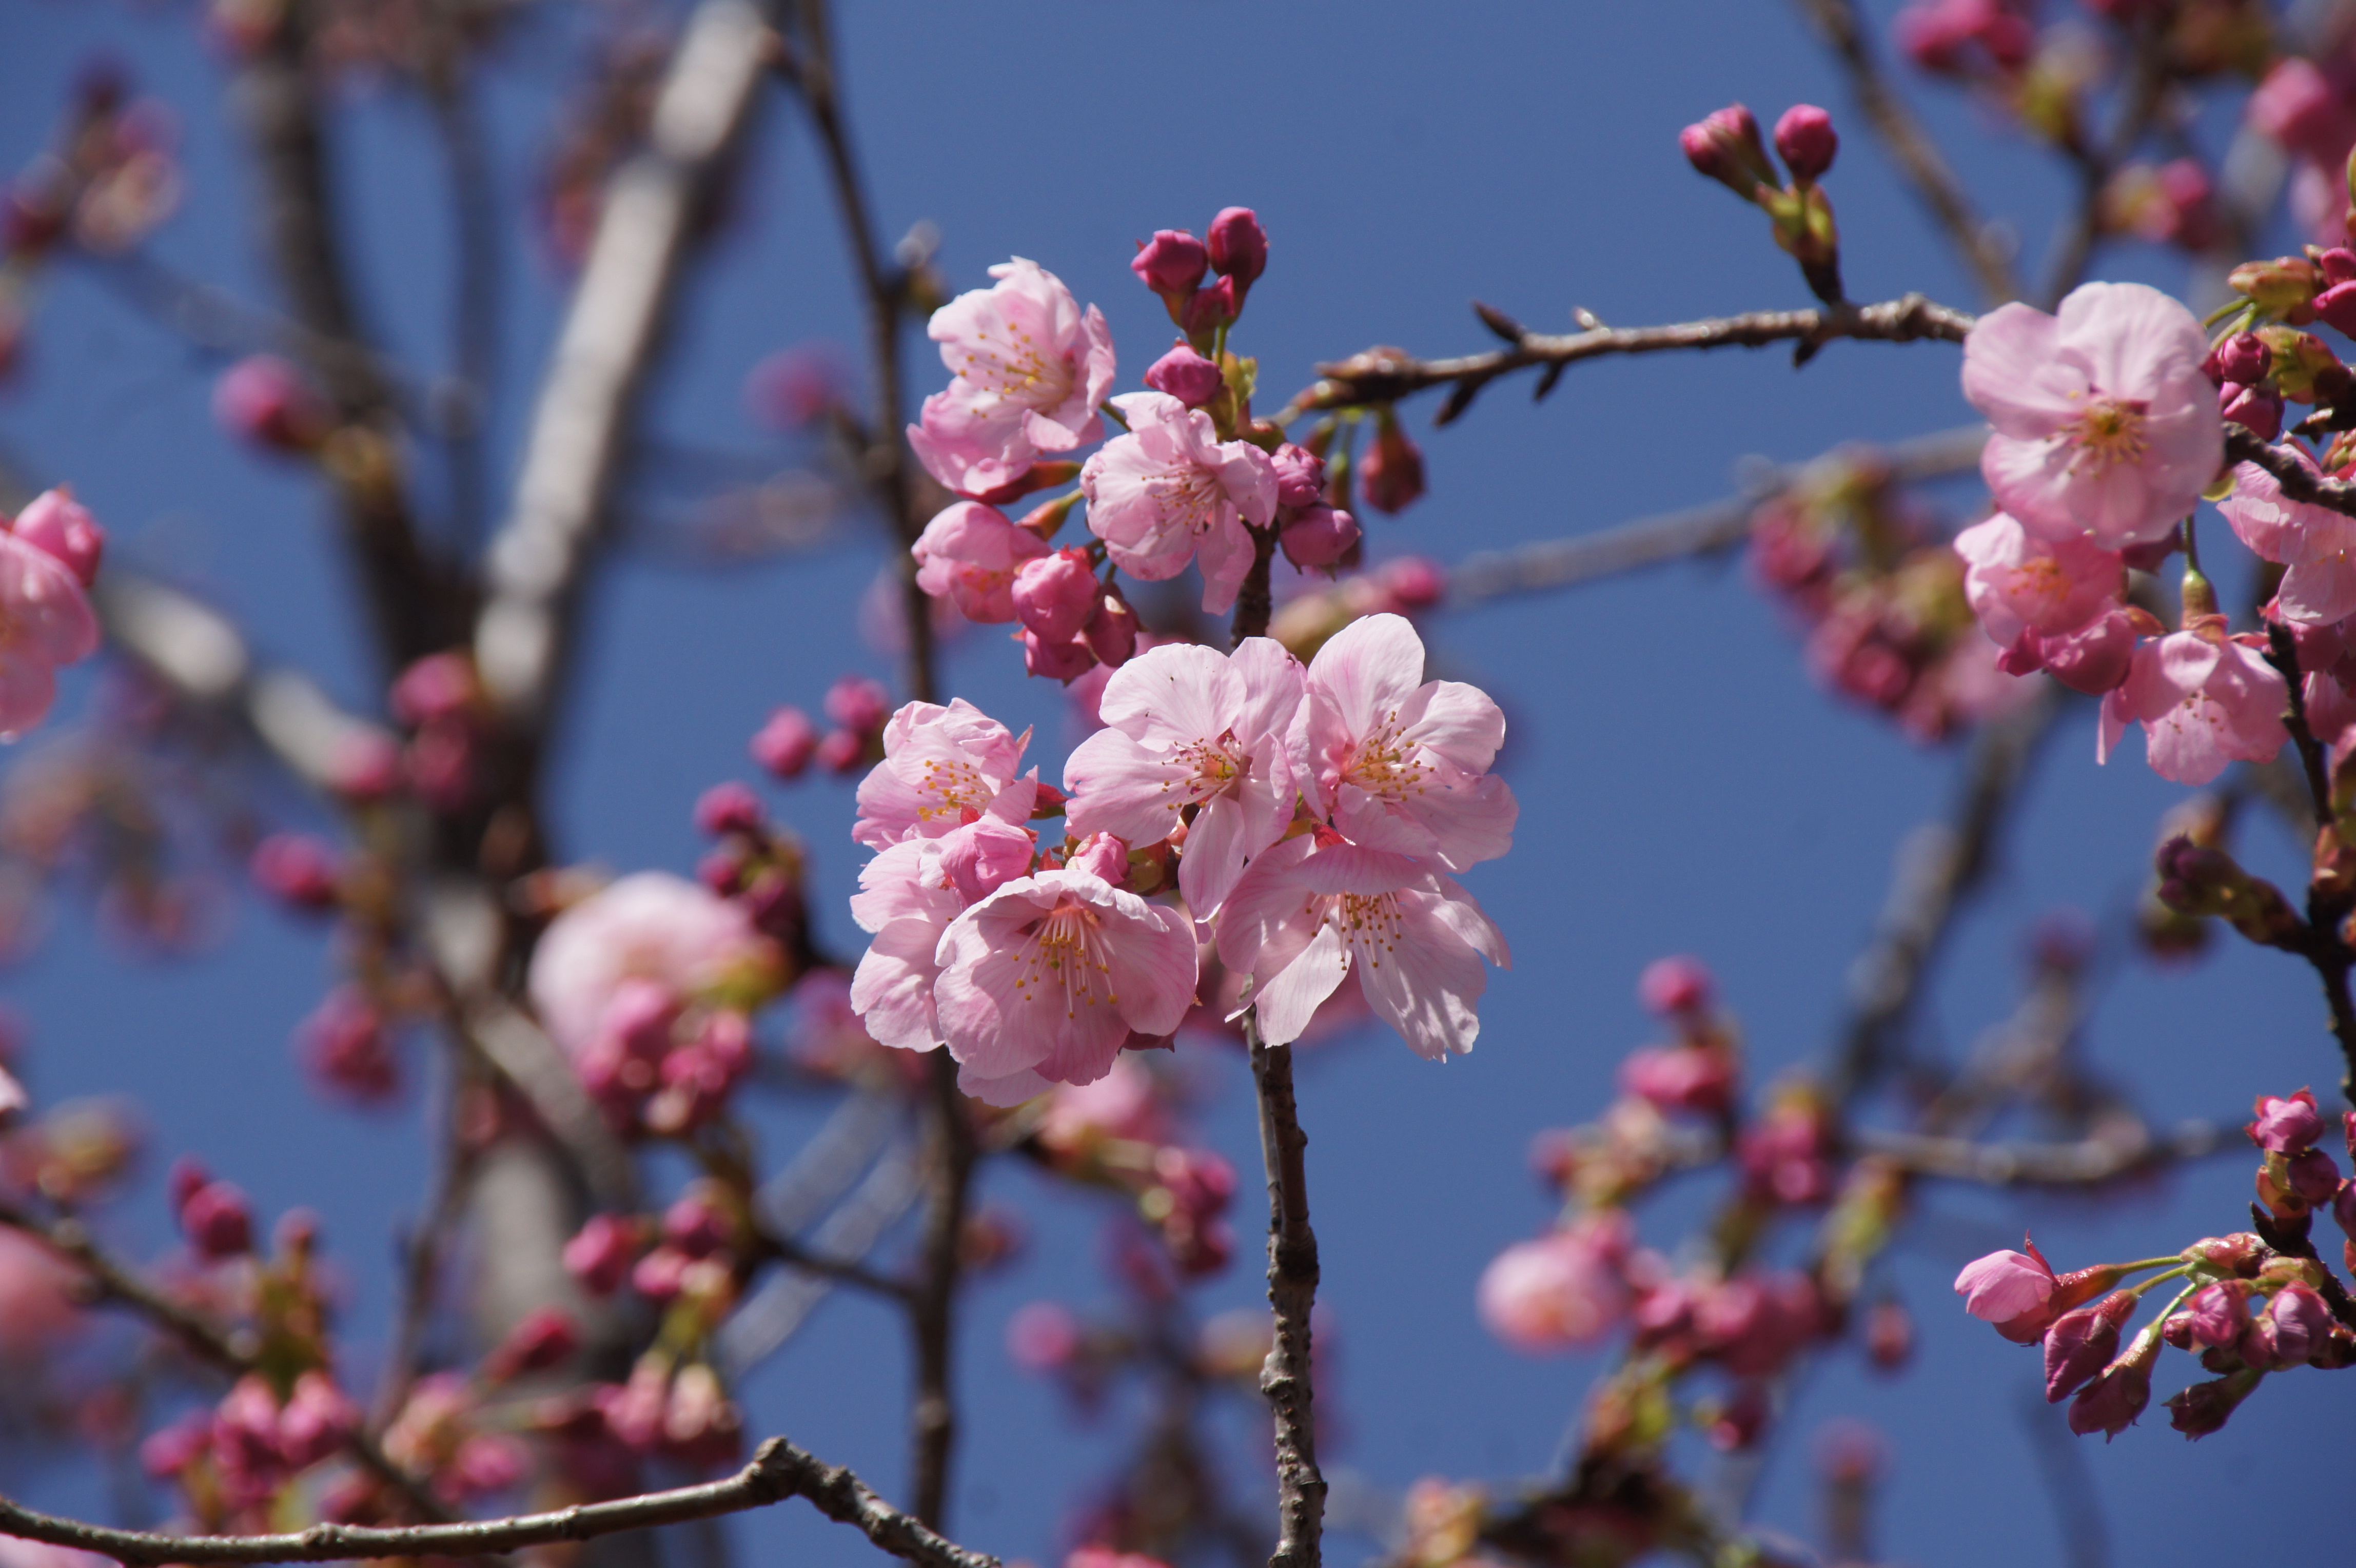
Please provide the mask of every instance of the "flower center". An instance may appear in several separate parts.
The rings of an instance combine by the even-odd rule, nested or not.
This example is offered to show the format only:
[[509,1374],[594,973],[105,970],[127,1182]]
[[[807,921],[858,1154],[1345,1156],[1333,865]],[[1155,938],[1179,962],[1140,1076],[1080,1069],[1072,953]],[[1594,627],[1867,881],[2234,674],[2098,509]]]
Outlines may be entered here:
[[1087,905],[1065,898],[1045,915],[1020,929],[1027,940],[1023,964],[1013,982],[1018,996],[1026,1004],[1059,993],[1065,1002],[1067,1018],[1076,1017],[1081,1006],[1118,1005],[1103,940],[1100,912]]
[[988,331],[978,334],[957,373],[980,392],[1033,408],[1050,407],[1063,401],[1069,389],[1069,368],[1059,359],[1042,354],[1029,332],[1009,326],[995,335]]
[[2148,404],[2137,400],[2097,398],[2063,432],[2077,450],[2071,465],[2072,470],[2097,476],[2114,463],[2140,461],[2146,451],[2145,427]]
[[1165,523],[1174,522],[1197,537],[1209,533],[1215,521],[1220,493],[1214,476],[1198,467],[1188,465],[1167,469],[1145,482],[1143,489]]
[[1162,790],[1176,796],[1165,802],[1171,810],[1237,793],[1243,781],[1250,776],[1252,757],[1240,750],[1232,726],[1213,739],[1193,741],[1178,747],[1171,759],[1175,767],[1185,770],[1185,777],[1165,782]]
[[1390,804],[1427,793],[1426,781],[1432,770],[1430,766],[1415,758],[1415,745],[1402,736],[1398,710],[1393,710],[1356,744],[1344,768],[1343,779]]
[[922,775],[916,786],[918,795],[933,803],[918,804],[917,816],[920,822],[944,818],[960,818],[968,810],[978,811],[987,807],[998,791],[998,785],[970,763],[960,759],[926,759],[922,765]]
[[1401,938],[1402,927],[1396,893],[1363,895],[1346,893],[1330,896],[1323,920],[1333,925],[1344,942],[1345,969],[1363,954],[1370,967],[1379,968],[1386,958],[1396,950]]

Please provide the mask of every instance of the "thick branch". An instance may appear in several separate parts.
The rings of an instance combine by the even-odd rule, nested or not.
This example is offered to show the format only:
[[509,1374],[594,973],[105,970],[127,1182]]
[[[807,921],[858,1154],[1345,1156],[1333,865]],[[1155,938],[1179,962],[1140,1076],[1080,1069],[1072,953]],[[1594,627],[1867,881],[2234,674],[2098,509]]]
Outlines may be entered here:
[[2226,450],[2229,462],[2254,464],[2277,480],[2285,496],[2356,517],[2356,482],[2327,478],[2297,461],[2287,447],[2270,445],[2238,424],[2226,423]]
[[573,302],[546,374],[525,446],[515,502],[487,553],[487,597],[475,628],[476,653],[486,685],[519,736],[535,741],[549,719],[572,629],[573,609],[619,469],[637,393],[658,343],[703,196],[741,137],[762,72],[768,35],[760,12],[749,0],[704,0],[692,13],[657,98],[647,148],[623,166],[611,183]]
[[134,1568],[161,1564],[255,1563],[486,1555],[745,1511],[799,1495],[836,1521],[855,1525],[881,1549],[926,1568],[1000,1568],[999,1559],[960,1547],[889,1506],[848,1469],[825,1465],[783,1438],[771,1438],[744,1469],[730,1479],[631,1498],[495,1520],[398,1528],[377,1528],[323,1523],[298,1533],[255,1536],[179,1536],[112,1529],[41,1514],[0,1498],[0,1529],[14,1536],[102,1553]]
[[1865,306],[1826,306],[1789,311],[1765,311],[1655,327],[1621,328],[1600,327],[1567,335],[1522,334],[1512,347],[1491,352],[1424,361],[1394,349],[1372,349],[1345,360],[1318,367],[1322,380],[1294,398],[1296,411],[1387,403],[1441,385],[1458,388],[1450,406],[1461,410],[1468,392],[1500,376],[1535,366],[1560,367],[1592,358],[1794,342],[1809,350],[1838,338],[1902,343],[1928,339],[1962,342],[1976,317],[1911,293],[1896,300]]
[[1802,11],[1824,36],[1843,66],[1859,107],[1904,178],[1955,246],[1991,305],[2020,297],[2021,288],[2011,270],[2007,242],[1977,214],[1966,192],[1928,134],[1882,72],[1870,49],[1863,24],[1852,0],[1795,0]]
[[1321,1561],[1322,1523],[1327,1487],[1315,1457],[1311,1316],[1320,1273],[1316,1239],[1311,1225],[1305,1178],[1305,1135],[1297,1118],[1290,1044],[1269,1044],[1261,1039],[1255,1010],[1244,1021],[1260,1109],[1260,1131],[1269,1201],[1269,1295],[1274,1314],[1274,1337],[1259,1381],[1274,1412],[1280,1537],[1269,1561],[1270,1568],[1316,1568]]
[[1273,611],[1270,578],[1277,541],[1276,529],[1252,530],[1255,555],[1237,598],[1231,637],[1231,647],[1238,647],[1248,638],[1266,636]]

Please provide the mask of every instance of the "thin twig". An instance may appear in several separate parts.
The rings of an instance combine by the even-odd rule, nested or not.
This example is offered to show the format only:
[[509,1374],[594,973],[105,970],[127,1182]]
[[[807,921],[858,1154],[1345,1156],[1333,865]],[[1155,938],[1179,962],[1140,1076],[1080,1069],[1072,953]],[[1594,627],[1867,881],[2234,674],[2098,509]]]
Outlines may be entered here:
[[910,1420],[912,1450],[911,1490],[916,1516],[937,1526],[944,1520],[958,1422],[953,1369],[956,1301],[962,1273],[965,1219],[978,1151],[972,1123],[957,1082],[958,1066],[946,1051],[936,1051],[928,1059],[934,1127],[921,1279],[910,1303],[909,1317],[916,1359],[916,1396]]
[[1394,349],[1375,349],[1317,369],[1323,379],[1295,397],[1288,413],[1387,403],[1444,384],[1458,388],[1450,407],[1461,412],[1466,392],[1503,375],[1536,366],[1558,367],[1598,357],[1795,343],[1806,351],[1838,339],[1892,342],[1939,340],[1961,343],[1976,318],[1913,293],[1894,300],[1869,305],[1759,312],[1655,327],[1622,328],[1602,327],[1564,335],[1526,334],[1512,348],[1427,361]]
[[1269,1203],[1269,1297],[1274,1312],[1274,1337],[1259,1381],[1274,1414],[1280,1534],[1269,1568],[1318,1568],[1326,1485],[1316,1464],[1311,1316],[1320,1273],[1316,1239],[1311,1224],[1305,1177],[1306,1136],[1300,1124],[1293,1087],[1291,1046],[1263,1041],[1254,1009],[1243,1022],[1259,1103],[1260,1133]]
[[2235,1150],[2234,1129],[2219,1122],[2188,1122],[2158,1138],[2137,1126],[2133,1137],[2109,1138],[2097,1134],[2068,1143],[1983,1144],[1968,1139],[1874,1129],[1852,1129],[1847,1141],[1855,1152],[1885,1160],[1910,1176],[1965,1181],[1997,1187],[2090,1187]]
[[[2302,939],[2296,948],[2316,972],[2327,1003],[2330,1029],[2343,1058],[2342,1097],[2356,1102],[2356,995],[2351,995],[2351,971],[2356,968],[2356,950],[2350,947],[2343,926],[2356,905],[2356,892],[2320,876],[2310,879]],[[2297,644],[2287,626],[2276,621],[2268,623],[2269,646],[2265,658],[2286,681],[2286,704],[2282,721],[2298,757],[2319,832],[2339,834],[2325,760],[2325,748],[2308,723]]]
[[832,1520],[854,1525],[885,1552],[929,1568],[1000,1568],[999,1559],[956,1545],[886,1503],[847,1468],[827,1466],[783,1438],[770,1438],[744,1470],[729,1479],[543,1513],[490,1520],[381,1529],[325,1522],[298,1533],[253,1536],[185,1536],[118,1530],[47,1515],[0,1498],[0,1529],[16,1537],[102,1553],[134,1568],[170,1563],[255,1563],[483,1555],[732,1514],[802,1496]]
[[1883,73],[1871,50],[1863,23],[1852,0],[1795,0],[1800,9],[1825,37],[1844,69],[1861,111],[1912,188],[1954,245],[1978,282],[1987,304],[1994,305],[2019,298],[2022,290],[2012,270],[2005,240],[1977,212],[1965,189],[1928,134]]
[[1255,556],[1237,596],[1230,647],[1238,647],[1248,638],[1266,636],[1273,611],[1270,578],[1277,540],[1275,528],[1252,531]]

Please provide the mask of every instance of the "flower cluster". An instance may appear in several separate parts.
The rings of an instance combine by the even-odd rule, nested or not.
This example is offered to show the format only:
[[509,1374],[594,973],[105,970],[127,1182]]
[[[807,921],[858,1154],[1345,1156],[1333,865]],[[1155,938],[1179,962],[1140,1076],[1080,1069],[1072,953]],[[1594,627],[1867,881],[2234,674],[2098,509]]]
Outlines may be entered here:
[[[1450,875],[1506,852],[1517,808],[1507,786],[1488,771],[1505,731],[1496,704],[1472,686],[1423,680],[1423,643],[1404,619],[1376,615],[1334,636],[1306,668],[1270,639],[1248,639],[1231,656],[1186,643],[1157,647],[1114,671],[1098,705],[1105,727],[1072,753],[1060,793],[1019,768],[1028,743],[966,703],[907,704],[885,728],[884,759],[861,786],[854,839],[880,852],[862,872],[852,914],[874,939],[858,968],[851,1000],[877,1041],[907,1049],[949,1048],[968,1091],[1001,1105],[1106,1075],[1120,1049],[1166,1045],[1196,999],[1199,924],[1230,970],[1248,975],[1263,1035],[1280,1044],[1298,1037],[1321,1003],[1355,974],[1372,1008],[1434,1059],[1472,1046],[1484,960],[1508,961],[1504,940]],[[1062,813],[1066,843],[1042,854],[1030,822]]]
[[89,511],[62,489],[43,493],[0,530],[0,741],[16,738],[46,717],[55,700],[55,670],[90,657],[99,648],[100,629],[86,591],[96,577],[105,536]]

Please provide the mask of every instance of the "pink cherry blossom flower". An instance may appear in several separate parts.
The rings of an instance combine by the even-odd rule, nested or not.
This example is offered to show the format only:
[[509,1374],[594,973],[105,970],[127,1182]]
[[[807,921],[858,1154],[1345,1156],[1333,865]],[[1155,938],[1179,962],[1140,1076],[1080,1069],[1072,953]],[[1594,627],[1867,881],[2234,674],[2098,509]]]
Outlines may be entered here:
[[1592,1345],[1608,1337],[1628,1316],[1633,1295],[1616,1262],[1586,1228],[1573,1228],[1507,1247],[1483,1272],[1478,1287],[1479,1314],[1489,1331],[1519,1351],[1538,1354]]
[[854,974],[851,994],[851,1008],[876,1042],[898,1048],[927,1052],[942,1044],[933,990],[940,971],[936,956],[942,935],[966,907],[942,863],[942,840],[912,839],[888,847],[861,870],[861,891],[850,900],[853,919],[873,937]]
[[2056,1276],[2041,1257],[2006,1250],[1987,1255],[1966,1265],[1956,1277],[1954,1287],[1970,1316],[1989,1323],[2003,1323],[2042,1307],[2056,1288]]
[[955,379],[948,389],[928,398],[907,436],[920,461],[946,487],[963,495],[982,495],[1019,478],[1042,454],[1066,452],[1102,436],[1099,409],[1115,379],[1115,353],[1108,328],[1096,306],[1083,311],[1061,280],[1023,257],[991,267],[995,286],[961,295],[934,313],[928,329]]
[[2063,300],[2056,317],[2014,303],[1983,316],[1966,338],[1964,392],[1996,428],[1983,454],[1983,473],[2000,506],[2033,532],[2056,540],[2084,534],[2104,550],[2156,541],[2190,511],[2223,462],[2223,424],[2213,386],[2201,370],[2209,347],[2198,320],[2176,300],[2140,284],[2083,285]]
[[1318,1007],[1355,973],[1370,1009],[1399,1032],[1412,1048],[1431,1060],[1471,1051],[1479,1032],[1476,1004],[1487,983],[1482,960],[1509,969],[1511,957],[1504,938],[1462,887],[1402,855],[1345,843],[1329,832],[1290,839],[1255,859],[1224,906],[1216,934],[1218,957],[1229,969],[1249,974],[1261,1032],[1270,1042],[1290,1042],[1305,1033]]
[[743,906],[723,898],[696,883],[661,872],[642,872],[622,878],[564,911],[552,922],[535,950],[529,977],[529,993],[541,1020],[559,1047],[578,1058],[597,1039],[610,1006],[629,981],[651,982],[682,1001],[774,984],[784,962],[773,941],[755,929]]
[[43,492],[25,507],[10,527],[17,538],[53,556],[68,567],[85,588],[94,584],[105,545],[105,532],[87,508],[75,501],[69,487],[59,487]]
[[1268,638],[1251,638],[1230,656],[1198,645],[1165,644],[1132,660],[1110,678],[1098,705],[1106,727],[1081,743],[1066,765],[1066,822],[1076,837],[1107,832],[1134,846],[1149,845],[1171,835],[1184,807],[1197,805],[1180,867],[1180,886],[1195,918],[1208,918],[1230,893],[1249,861],[1282,838],[1294,814],[1297,787],[1287,739],[1302,693],[1302,667],[1281,645]]
[[991,1098],[1039,1080],[1087,1084],[1106,1075],[1119,1051],[1138,1036],[1158,1041],[1173,1034],[1192,1005],[1198,974],[1195,944],[1189,924],[1178,911],[1149,903],[1086,872],[1066,867],[1017,879],[958,917],[941,939],[937,952],[941,972],[934,989],[942,1036],[963,1068],[967,1090]]
[[1303,707],[1304,789],[1312,809],[1355,844],[1430,858],[1455,872],[1508,851],[1519,809],[1509,786],[1488,771],[1505,735],[1505,718],[1494,701],[1472,685],[1451,682],[1422,682],[1425,648],[1411,624],[1399,616],[1380,613],[1353,622],[1324,643],[1307,670]]
[[91,656],[100,647],[100,628],[83,587],[71,567],[38,545],[13,532],[0,532],[0,740],[13,740],[44,719],[55,701],[55,670]]
[[1105,541],[1116,566],[1148,582],[1175,576],[1199,554],[1205,584],[1204,609],[1220,615],[1231,607],[1254,556],[1254,542],[1245,524],[1266,528],[1275,515],[1278,478],[1267,454],[1246,441],[1218,442],[1212,418],[1163,393],[1147,391],[1112,399],[1131,427],[1087,460],[1081,478],[1090,531]]
[[[2218,506],[2241,541],[2263,559],[2288,566],[2276,592],[2276,610],[2284,620],[2310,625],[2335,623],[2356,612],[2356,520],[2327,508],[2287,499],[2274,475],[2252,463],[2235,467],[2233,493]],[[2317,471],[2313,460],[2295,444],[2286,448],[2308,471]]]
[[986,624],[1003,623],[1016,618],[1012,589],[1023,563],[1049,553],[1049,545],[1031,531],[1018,527],[995,508],[971,501],[959,501],[935,515],[911,550],[918,564],[917,585],[935,598],[948,596],[969,620]]
[[1965,565],[1965,593],[1987,636],[2001,647],[2010,647],[2026,632],[2065,635],[2086,626],[2119,599],[2125,584],[2122,557],[2079,537],[2051,540],[2029,533],[2013,517],[1998,512],[1957,534],[1953,545]]
[[853,842],[880,850],[909,837],[940,837],[969,820],[967,813],[990,812],[1013,822],[1029,815],[1036,779],[1015,775],[1031,734],[1016,736],[960,697],[947,705],[911,702],[894,714],[883,731],[884,759],[872,769],[858,789],[859,816],[852,832]]
[[2126,682],[2104,699],[2098,739],[2098,761],[2105,762],[2130,722],[2144,725],[2147,760],[2155,772],[2179,784],[2200,787],[2215,779],[2232,761],[2271,761],[2287,738],[2281,718],[2286,704],[2286,683],[2256,650],[2234,639],[2193,629],[2146,642],[2137,649]]

